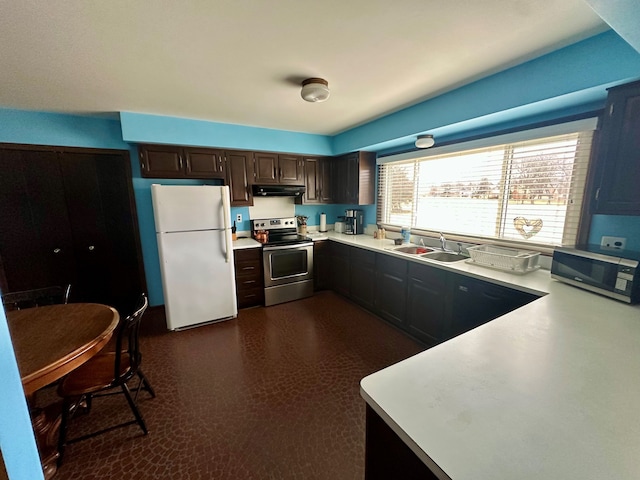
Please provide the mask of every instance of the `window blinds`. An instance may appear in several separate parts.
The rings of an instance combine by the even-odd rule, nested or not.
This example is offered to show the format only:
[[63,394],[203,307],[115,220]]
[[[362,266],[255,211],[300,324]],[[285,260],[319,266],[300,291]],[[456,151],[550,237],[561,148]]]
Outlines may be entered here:
[[544,246],[573,245],[577,236],[595,122],[591,122],[593,127],[586,130],[506,143],[384,163],[379,166],[378,201],[378,222],[385,225],[408,226],[414,229],[477,237]]

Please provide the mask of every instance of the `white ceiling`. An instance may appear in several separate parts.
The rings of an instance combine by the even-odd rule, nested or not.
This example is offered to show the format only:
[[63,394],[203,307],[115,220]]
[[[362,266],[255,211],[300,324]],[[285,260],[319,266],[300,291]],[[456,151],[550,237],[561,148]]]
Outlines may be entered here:
[[[0,9],[0,107],[54,112],[93,113],[128,111],[321,134],[335,134],[592,35],[608,28],[583,0],[298,0],[163,0],[66,0],[58,3],[47,0],[3,0]],[[328,102],[313,105],[300,99],[300,80],[316,75],[327,79],[332,93]]]

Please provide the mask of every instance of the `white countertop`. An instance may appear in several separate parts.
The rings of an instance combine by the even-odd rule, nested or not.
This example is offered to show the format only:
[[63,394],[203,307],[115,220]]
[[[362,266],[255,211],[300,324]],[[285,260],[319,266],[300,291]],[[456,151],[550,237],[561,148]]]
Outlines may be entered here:
[[254,248],[258,248],[262,246],[262,244],[252,238],[246,237],[248,238],[239,238],[233,242],[233,249],[236,250]]
[[[463,262],[455,262],[436,266],[534,293],[549,294],[525,306],[462,335],[364,378],[361,383],[361,394],[366,401],[405,442],[440,478],[457,480],[586,479],[640,479],[640,306],[631,306],[551,280],[547,269],[520,276],[496,271]],[[352,236],[329,232],[328,238],[375,251],[393,246],[392,240],[377,240],[367,236]],[[406,255],[395,253],[406,260],[425,262]]]

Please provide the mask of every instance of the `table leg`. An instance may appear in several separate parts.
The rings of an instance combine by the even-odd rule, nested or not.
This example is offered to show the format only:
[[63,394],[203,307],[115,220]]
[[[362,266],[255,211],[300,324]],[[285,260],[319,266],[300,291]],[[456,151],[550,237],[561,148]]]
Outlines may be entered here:
[[55,474],[57,470],[57,461],[59,457],[58,446],[58,439],[61,417],[62,402],[57,402],[42,408],[35,408],[31,410],[31,415],[34,431],[42,465],[45,480],[51,479]]

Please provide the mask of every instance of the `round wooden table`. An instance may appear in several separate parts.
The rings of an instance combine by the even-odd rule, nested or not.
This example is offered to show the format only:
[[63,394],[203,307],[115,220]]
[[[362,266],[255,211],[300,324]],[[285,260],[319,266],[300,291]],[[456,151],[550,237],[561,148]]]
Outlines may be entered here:
[[26,396],[59,379],[88,360],[96,354],[107,344],[119,322],[119,314],[114,308],[99,304],[83,303],[73,303],[32,308],[7,312],[8,326]]
[[[86,303],[71,303],[73,304],[53,305],[6,312],[9,329],[25,393],[29,398],[39,389],[59,379],[87,361],[107,345],[119,321],[119,313],[113,308],[105,305]],[[49,479],[55,474],[58,455],[57,446],[57,435],[59,427],[59,405],[52,405],[51,408],[32,410],[32,419],[42,462],[45,478]]]

